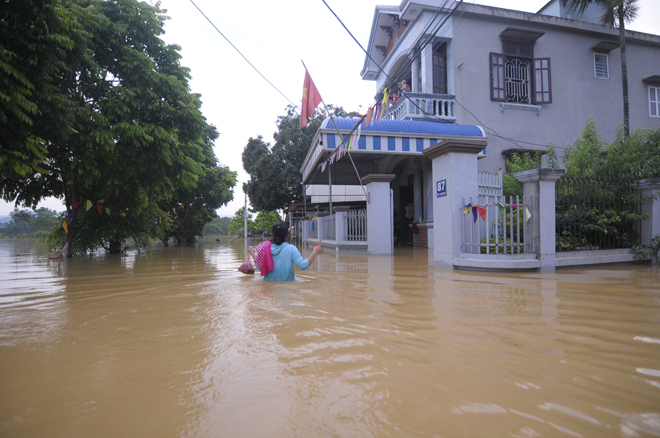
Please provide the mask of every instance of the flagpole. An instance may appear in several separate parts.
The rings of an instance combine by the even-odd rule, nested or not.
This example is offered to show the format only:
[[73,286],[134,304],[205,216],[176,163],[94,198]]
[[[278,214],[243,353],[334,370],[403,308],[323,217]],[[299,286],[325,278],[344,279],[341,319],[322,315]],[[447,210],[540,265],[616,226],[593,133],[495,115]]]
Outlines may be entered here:
[[[338,127],[337,123],[336,123],[332,114],[323,100],[322,101],[323,105],[331,120],[342,142],[340,145],[345,144],[345,140],[343,137],[341,132]],[[369,202],[368,196],[363,184],[362,183],[361,178],[352,158],[350,151],[346,151],[353,166],[365,196],[365,201]],[[359,120],[358,124],[361,124],[366,117],[366,115]],[[352,136],[353,129],[349,135],[349,138],[351,134]]]
[[[321,101],[323,104],[326,111],[331,119],[339,136],[342,141],[338,148],[345,144],[345,139],[344,139],[332,114],[325,103],[323,99]],[[369,197],[363,184],[359,173],[351,156],[350,151],[346,151],[355,171],[362,189],[365,196],[365,200],[369,203]],[[360,118],[358,125],[366,118],[366,114]],[[303,60],[301,58],[301,61],[306,71],[308,72]],[[355,129],[353,129],[349,135],[351,135]],[[330,207],[332,203],[330,196]],[[331,184],[330,186],[330,194],[331,196]],[[332,214],[332,211],[329,212]]]

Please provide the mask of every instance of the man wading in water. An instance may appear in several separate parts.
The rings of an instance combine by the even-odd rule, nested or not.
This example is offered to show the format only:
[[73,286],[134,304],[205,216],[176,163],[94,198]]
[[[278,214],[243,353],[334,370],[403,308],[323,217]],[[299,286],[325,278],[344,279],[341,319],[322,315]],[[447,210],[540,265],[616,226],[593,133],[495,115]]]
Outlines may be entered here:
[[265,281],[294,281],[295,277],[293,265],[295,265],[302,270],[306,270],[316,257],[322,250],[321,246],[316,246],[307,260],[303,259],[297,248],[287,242],[289,235],[288,225],[283,222],[277,222],[272,229],[272,239],[257,246],[256,252],[254,247],[249,247],[248,251],[254,259]]

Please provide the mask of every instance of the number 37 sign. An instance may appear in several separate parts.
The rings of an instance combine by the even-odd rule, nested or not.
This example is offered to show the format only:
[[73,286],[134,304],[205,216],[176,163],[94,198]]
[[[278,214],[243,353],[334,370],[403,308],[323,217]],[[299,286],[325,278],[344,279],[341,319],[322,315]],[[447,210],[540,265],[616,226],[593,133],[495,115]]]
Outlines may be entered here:
[[446,179],[444,179],[436,182],[436,196],[437,198],[447,196],[447,188]]

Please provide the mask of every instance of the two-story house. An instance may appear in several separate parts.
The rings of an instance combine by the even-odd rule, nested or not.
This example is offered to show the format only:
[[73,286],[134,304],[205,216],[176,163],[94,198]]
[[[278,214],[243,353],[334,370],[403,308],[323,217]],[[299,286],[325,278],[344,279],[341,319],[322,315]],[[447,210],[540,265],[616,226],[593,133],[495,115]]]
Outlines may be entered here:
[[[303,184],[360,184],[352,173],[396,175],[391,183],[394,210],[400,214],[405,206],[414,205],[413,221],[432,224],[434,191],[431,163],[421,152],[442,139],[461,138],[466,129],[478,128],[488,145],[480,156],[479,170],[494,172],[505,167],[505,160],[511,153],[543,149],[551,142],[561,151],[563,145],[570,143],[579,135],[589,117],[593,117],[605,140],[613,140],[623,119],[622,80],[618,29],[599,23],[603,10],[593,5],[581,16],[568,16],[566,0],[551,0],[537,14],[472,4],[437,0],[403,0],[399,6],[377,6],[373,18],[370,37],[361,77],[376,84],[378,102],[386,89],[396,92],[398,83],[403,79],[412,89],[390,106],[386,118],[362,131],[366,138],[352,154],[354,165],[343,160],[326,173],[314,172],[315,166],[331,153],[354,122],[349,119],[338,120],[339,130],[328,120],[321,127],[302,168]],[[631,129],[660,126],[660,36],[626,30],[630,121]]]

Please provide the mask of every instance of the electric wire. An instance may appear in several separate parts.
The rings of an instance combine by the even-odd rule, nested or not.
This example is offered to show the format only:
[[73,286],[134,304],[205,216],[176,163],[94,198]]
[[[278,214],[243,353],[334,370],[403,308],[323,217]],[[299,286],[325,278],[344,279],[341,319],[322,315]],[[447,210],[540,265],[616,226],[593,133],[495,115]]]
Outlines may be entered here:
[[[390,77],[384,70],[371,56],[363,47],[352,33],[346,26],[333,10],[327,3],[325,0],[321,0],[335,17],[351,37],[367,56],[376,66],[390,81],[391,84],[392,82]],[[425,114],[428,115],[426,111],[417,105],[409,96],[405,96],[405,93],[403,93],[406,98],[421,111]],[[458,4],[460,5],[464,0],[459,0]],[[457,5],[454,10],[459,6]],[[451,13],[448,15],[451,16]]]
[[292,105],[296,108],[299,108],[299,106],[295,104],[264,76],[241,52],[217,27],[199,7],[195,4],[193,0],[189,0],[195,7],[213,27],[243,58],[254,70]]

